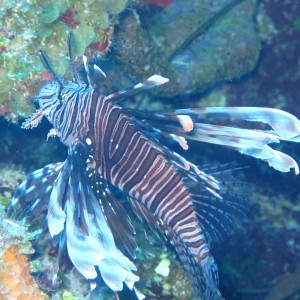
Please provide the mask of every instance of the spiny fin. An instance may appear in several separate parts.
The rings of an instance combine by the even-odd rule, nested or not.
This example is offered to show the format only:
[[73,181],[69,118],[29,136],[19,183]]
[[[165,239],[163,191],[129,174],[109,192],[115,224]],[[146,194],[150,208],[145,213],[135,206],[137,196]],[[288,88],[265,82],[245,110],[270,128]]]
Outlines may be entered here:
[[17,187],[12,199],[7,213],[11,216],[12,215],[17,219],[25,218],[32,216],[38,216],[47,210],[48,200],[52,191],[53,185],[64,163],[57,163],[48,165],[41,169],[35,171],[29,175],[25,181],[24,181]]
[[73,32],[71,31],[68,36],[67,45],[68,45],[69,59],[69,63],[72,79],[75,83],[82,85],[82,83],[79,76],[74,63],[73,55],[73,51],[72,51],[75,44],[75,40]]
[[143,91],[166,83],[170,80],[166,78],[159,75],[153,75],[144,81],[135,85],[132,87],[125,90],[121,90],[115,93],[109,95],[105,97],[105,100],[109,100],[114,102],[115,104],[123,100],[128,97],[135,95]]
[[40,54],[41,61],[45,68],[51,73],[54,78],[59,84],[62,89],[64,86],[63,80],[54,70],[52,66],[49,58],[46,52],[42,49],[40,49]]
[[[282,172],[287,172],[292,168],[297,175],[300,169],[294,159],[284,153],[272,149],[268,144],[273,143],[278,143],[282,140],[296,142],[300,142],[300,121],[294,116],[286,112],[276,109],[253,107],[210,107],[201,109],[181,109],[168,113],[145,113],[135,110],[126,110],[126,112],[137,120],[141,126],[148,130],[156,132],[163,135],[170,136],[172,133],[176,137],[195,140],[208,143],[218,144],[232,148],[243,154],[266,161],[272,167]],[[209,122],[217,121],[221,120],[236,126],[236,127],[205,123],[205,120]],[[242,120],[248,122],[252,129],[238,128],[241,125],[236,122]],[[274,130],[261,130],[260,124],[266,124]],[[190,125],[190,119],[193,123],[193,126]],[[176,118],[180,119],[175,123]],[[188,132],[187,129],[193,128]],[[189,116],[189,120],[186,116]]]
[[31,129],[37,127],[40,123],[41,122],[44,115],[42,110],[41,109],[37,109],[35,113],[32,114],[30,118],[26,119],[22,124],[21,128],[27,129]]
[[[54,196],[52,200],[51,212],[63,212],[65,216],[57,218],[57,213],[50,213],[48,216],[48,222],[53,223],[57,222],[57,225],[49,225],[58,230],[54,233],[63,235],[60,242],[58,255],[60,256],[65,244],[67,249],[70,259],[76,268],[82,275],[88,279],[94,279],[98,276],[97,268],[108,286],[114,291],[119,291],[123,289],[124,282],[130,289],[134,289],[134,283],[140,279],[132,272],[137,270],[135,266],[118,248],[115,243],[113,234],[108,224],[100,203],[95,194],[90,184],[88,175],[86,170],[87,166],[86,162],[87,158],[85,145],[78,142],[70,151],[59,176],[58,175],[56,191],[60,190],[63,196],[54,201]],[[57,272],[57,266],[54,267],[54,279]]]
[[89,180],[96,196],[101,205],[103,212],[114,237],[116,244],[121,251],[125,254],[125,250],[129,253],[131,257],[135,258],[135,250],[137,249],[137,245],[135,239],[135,231],[130,219],[119,200],[114,195],[111,191],[106,181],[97,173],[91,168],[88,172]]
[[195,206],[200,223],[204,230],[208,242],[213,241],[221,241],[233,232],[235,231],[237,224],[241,223],[247,216],[248,210],[248,205],[247,201],[249,197],[251,189],[251,185],[240,181],[232,175],[233,172],[239,169],[234,162],[229,164],[217,165],[211,165],[201,166],[202,170],[215,178],[218,182],[220,189],[218,192],[221,197],[215,197],[211,192],[204,188],[200,188],[195,184],[193,188],[190,188],[192,194],[193,202]]
[[149,226],[149,227],[152,231],[158,238],[160,240],[165,243],[167,242],[167,239],[165,234],[163,230],[162,229],[162,225],[161,221],[156,218],[148,209],[147,207],[142,204],[142,203],[131,197],[127,195],[126,197],[130,204],[134,212],[141,223],[145,226]]

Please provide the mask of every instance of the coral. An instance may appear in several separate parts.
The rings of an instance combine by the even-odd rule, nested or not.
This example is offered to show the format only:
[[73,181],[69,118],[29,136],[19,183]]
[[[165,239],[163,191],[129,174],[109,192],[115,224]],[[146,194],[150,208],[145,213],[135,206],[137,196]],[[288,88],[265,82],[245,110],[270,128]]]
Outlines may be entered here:
[[[0,164],[0,195],[1,199],[11,199],[15,188],[21,182],[26,178],[26,175],[24,171],[18,167],[15,166],[10,164]],[[4,204],[6,203],[1,203]]]
[[295,214],[300,212],[300,197],[298,197],[298,203],[292,203],[291,201],[287,201],[286,197],[280,194],[270,203],[269,197],[258,195],[254,196],[255,201],[259,206],[261,212],[260,221],[267,221],[272,224],[272,228],[277,229],[296,230],[300,231],[300,227],[299,222]]
[[29,232],[27,226],[22,225],[7,218],[5,211],[5,208],[9,203],[15,188],[26,177],[25,173],[22,169],[11,164],[2,164],[0,166],[0,299],[6,300],[15,299],[34,299],[38,300],[43,299],[48,299],[48,296],[42,293],[30,273],[34,265],[35,272],[39,270],[38,262],[34,261],[32,266],[26,255],[34,253],[30,240],[34,239],[40,231]]
[[163,300],[172,299],[192,300],[193,298],[192,288],[189,275],[183,268],[173,251],[167,247],[166,243],[164,248],[162,245],[163,241],[158,239],[146,226],[145,230],[134,218],[134,226],[137,231],[136,237],[139,248],[136,252],[137,258],[135,262],[139,271],[140,280],[137,285],[137,288],[141,290],[146,296],[146,298],[150,300],[159,299]]
[[[192,0],[186,1],[175,0],[158,14],[154,14],[152,18],[148,17],[147,22],[152,25],[145,31],[142,19],[138,18],[136,14],[129,14],[122,19],[115,38],[117,57],[126,74],[128,74],[136,81],[142,78],[147,78],[150,74],[160,73],[169,78],[170,82],[157,92],[161,95],[171,97],[177,95],[185,95],[203,92],[217,82],[237,78],[252,70],[256,65],[260,51],[260,43],[253,19],[257,2],[253,0],[241,1],[234,1],[230,0],[217,2]],[[185,9],[190,6],[194,9]]]
[[230,95],[231,106],[238,105],[248,105],[251,98],[251,105],[258,106],[267,106],[279,108],[289,111],[299,116],[300,112],[300,106],[295,103],[295,99],[299,99],[300,95],[299,87],[298,83],[300,78],[299,57],[297,50],[299,48],[300,32],[295,23],[299,18],[299,7],[298,3],[284,0],[272,5],[267,1],[260,1],[258,5],[256,18],[258,31],[262,41],[263,50],[258,67],[255,71],[254,76],[249,76],[246,80],[237,82],[232,85],[228,86],[228,92]]
[[[170,83],[158,91],[160,95],[170,97],[178,94],[183,95],[202,92],[217,82],[236,78],[252,70],[256,63],[260,48],[259,39],[254,26],[253,18],[256,0],[239,1],[235,0],[226,0],[213,4],[209,1],[190,0],[186,1],[153,1],[163,6],[162,11],[154,14],[147,22],[152,25],[146,30],[142,19],[140,20],[135,12],[126,14],[120,21],[117,15],[128,6],[138,2],[134,0],[95,1],[91,0],[83,2],[78,0],[48,1],[31,0],[27,2],[20,2],[13,6],[7,2],[2,10],[0,38],[0,115],[25,117],[34,109],[29,97],[36,95],[40,80],[45,80],[43,67],[38,58],[37,49],[42,48],[47,52],[55,69],[60,75],[64,75],[68,66],[67,50],[61,50],[69,31],[73,30],[76,40],[74,55],[79,56],[85,53],[91,56],[95,54],[103,55],[107,53],[113,38],[115,49],[113,60],[122,71],[119,79],[111,83],[110,91],[119,89],[122,82],[130,76],[131,80],[136,81],[156,73],[161,73],[170,79]],[[110,68],[107,72],[114,72],[115,68]],[[193,6],[192,10],[184,9]],[[114,30],[117,24],[119,30]],[[118,33],[113,37],[114,32]]]
[[127,2],[127,0],[99,0],[99,3],[104,9],[113,14],[118,14],[125,9]]
[[23,254],[20,253],[18,247],[14,246],[5,250],[0,260],[1,261],[0,268],[0,298],[4,300],[14,299],[31,300],[35,300],[50,299],[47,295],[40,291],[36,283],[30,273],[30,266],[28,262],[28,258]]
[[37,299],[35,300],[44,299],[48,299],[47,295],[43,294],[39,289],[36,283],[30,273],[31,269],[31,266],[26,255],[24,254],[30,254],[35,253],[30,242],[41,231],[32,232],[28,232],[27,227],[14,222],[8,219],[5,213],[4,207],[0,202],[0,299],[6,300],[15,299]]
[[256,18],[257,22],[257,26],[259,30],[259,34],[262,41],[269,43],[271,43],[272,39],[280,32],[276,28],[272,20],[266,13],[264,5],[260,4],[258,7],[258,12]]
[[156,5],[164,8],[171,4],[173,0],[143,0],[141,1],[147,4],[154,4]]
[[32,232],[31,233],[27,231],[28,228],[12,221],[7,218],[5,213],[4,206],[0,203],[0,259],[4,253],[9,249],[15,246],[18,246],[20,253],[25,254],[30,254],[35,253],[33,249],[30,242],[40,231]]
[[76,40],[76,46],[74,50],[74,55],[81,56],[89,45],[100,43],[103,39],[103,31],[117,23],[117,15],[128,6],[128,0],[100,1],[89,0],[84,2],[77,0],[43,1],[31,0],[29,1],[4,1],[0,9],[0,115],[27,116],[35,109],[29,98],[36,94],[42,75],[43,67],[38,58],[37,51],[40,47],[46,50],[56,70],[60,75],[64,75],[68,66],[67,49],[63,51],[60,44],[64,44],[69,31],[73,30]]
[[155,272],[159,275],[165,277],[167,277],[169,275],[170,271],[170,260],[164,255],[161,256],[162,259],[158,265],[155,269]]
[[39,290],[38,286],[31,275],[31,266],[26,255],[35,253],[30,242],[40,231],[29,232],[27,227],[17,223],[7,218],[4,207],[8,205],[15,187],[25,178],[25,174],[21,169],[14,166],[1,164],[0,170],[0,299],[6,300],[15,299],[33,300],[48,299],[48,297]]

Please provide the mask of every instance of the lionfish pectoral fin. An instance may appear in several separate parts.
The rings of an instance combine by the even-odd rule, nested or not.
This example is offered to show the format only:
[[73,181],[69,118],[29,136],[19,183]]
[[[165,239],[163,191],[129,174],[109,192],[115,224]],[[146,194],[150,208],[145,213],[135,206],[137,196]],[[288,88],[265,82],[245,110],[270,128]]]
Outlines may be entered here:
[[55,283],[59,269],[59,267],[62,255],[64,250],[66,246],[66,234],[65,230],[63,230],[60,235],[58,246],[58,248],[54,264],[52,274],[52,286],[56,285],[55,284]]
[[[85,145],[78,142],[70,151],[60,174],[53,189],[50,201],[49,208],[51,222],[48,215],[48,223],[55,233],[65,234],[65,243],[70,259],[76,268],[82,275],[88,279],[95,279],[97,276],[97,268],[98,268],[105,282],[115,291],[122,290],[124,282],[130,287],[133,287],[134,282],[138,281],[138,277],[131,272],[136,270],[135,266],[116,246],[113,234],[110,228],[100,202],[97,198],[93,190],[86,170],[87,166],[86,161],[87,159]],[[64,238],[60,244],[64,246]],[[58,195],[59,190],[63,196]]]
[[92,169],[88,171],[88,176],[96,196],[101,205],[101,207],[114,237],[115,242],[117,246],[123,253],[127,252],[132,258],[135,258],[135,250],[137,249],[137,245],[135,239],[135,231],[130,218],[121,203],[116,197],[111,190],[106,181],[97,173]]
[[213,193],[212,190],[198,184],[193,183],[189,188],[191,192],[197,215],[199,222],[205,233],[207,242],[214,241],[222,241],[236,229],[237,225],[247,218],[248,210],[248,206],[247,199],[250,197],[251,185],[240,181],[234,177],[233,172],[234,172],[240,169],[235,163],[227,163],[229,164],[215,165],[206,165],[201,167],[202,172],[208,174],[216,179],[219,185],[218,196]]
[[134,286],[134,291],[136,295],[138,300],[142,300],[146,299],[145,295],[141,292],[135,287]]
[[56,164],[51,164],[41,169],[35,171],[28,176],[28,178],[17,187],[10,204],[8,211],[9,216],[13,216],[14,218],[19,219],[26,218],[31,216],[39,216],[47,210],[48,200],[52,191],[52,187],[64,163],[54,163]]
[[129,259],[122,255],[120,251],[115,251],[115,253],[103,260],[101,260],[98,266],[102,278],[109,287],[114,291],[123,291],[123,282],[127,285],[129,289],[133,289],[135,283],[139,280],[138,276],[132,273],[132,270],[136,270],[135,266]]
[[[48,203],[49,200],[55,196],[60,196],[58,189],[58,186],[61,181],[61,175],[65,163],[57,163],[55,164],[51,164],[30,174],[24,182],[17,187],[8,210],[9,217],[10,215],[17,219],[23,219],[25,222],[28,217],[35,217],[35,218],[43,216],[48,211],[48,224],[49,222],[49,205],[53,207],[53,200]],[[63,231],[60,239],[58,252],[55,264],[53,270],[52,281],[53,285],[57,276],[59,263],[65,244],[65,236]],[[50,222],[54,223],[55,218],[50,215]],[[55,199],[55,203],[60,200]],[[52,209],[52,215],[55,209]],[[64,215],[60,216],[64,219]],[[53,234],[53,228],[52,230],[52,236]]]
[[67,187],[71,166],[69,159],[68,157],[66,161],[65,161],[61,170],[57,177],[56,181],[54,182],[52,190],[50,195],[48,207],[48,212],[47,216],[48,220],[48,228],[51,236],[59,234],[64,228],[66,216],[64,209],[64,205],[66,194]]
[[105,97],[106,100],[109,100],[116,104],[120,102],[126,98],[137,94],[145,90],[153,88],[153,87],[162,85],[168,82],[170,80],[167,78],[163,77],[159,75],[153,75],[144,81],[133,86],[133,87],[117,92]]

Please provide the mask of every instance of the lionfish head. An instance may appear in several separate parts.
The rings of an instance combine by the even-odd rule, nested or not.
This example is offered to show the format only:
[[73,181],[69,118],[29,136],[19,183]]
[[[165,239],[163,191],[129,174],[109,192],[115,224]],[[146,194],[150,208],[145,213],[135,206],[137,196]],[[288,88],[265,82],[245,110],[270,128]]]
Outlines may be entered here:
[[73,59],[72,54],[72,47],[74,43],[74,37],[72,31],[68,37],[68,48],[69,54],[70,68],[72,79],[65,82],[62,77],[55,72],[52,66],[49,58],[44,50],[40,49],[40,56],[42,63],[45,67],[52,75],[54,79],[52,82],[47,83],[41,87],[38,94],[34,99],[39,105],[40,109],[50,122],[54,125],[54,116],[56,111],[64,107],[67,102],[76,100],[76,97],[72,97],[75,93],[87,88],[87,86],[80,78],[76,70]]

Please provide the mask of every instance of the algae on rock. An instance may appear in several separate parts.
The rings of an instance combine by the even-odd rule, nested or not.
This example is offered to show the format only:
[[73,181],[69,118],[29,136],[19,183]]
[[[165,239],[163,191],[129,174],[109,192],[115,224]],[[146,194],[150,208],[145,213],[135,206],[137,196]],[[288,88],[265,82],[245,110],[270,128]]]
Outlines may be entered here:
[[216,2],[191,0],[185,1],[175,0],[161,12],[148,19],[149,27],[145,30],[141,20],[133,13],[123,17],[115,39],[117,56],[118,60],[125,72],[136,82],[153,74],[159,73],[170,79],[169,83],[162,88],[154,90],[153,93],[158,93],[163,96],[172,97],[178,95],[185,95],[203,92],[216,83],[225,80],[231,80],[239,77],[253,70],[257,63],[260,51],[260,41],[253,19],[256,9],[256,0],[239,1],[235,0],[227,0]]
[[130,1],[124,0],[107,1],[103,0],[99,1],[91,0],[83,2],[78,0],[42,1],[33,0],[27,1],[5,1],[1,3],[0,12],[0,116],[8,113],[23,117],[28,116],[34,109],[34,105],[27,100],[37,93],[41,81],[49,79],[38,57],[38,49],[43,48],[49,55],[57,72],[62,76],[66,73],[68,63],[67,50],[64,44],[71,29],[76,37],[76,47],[73,54],[80,57],[91,44],[99,43],[103,37],[102,31],[114,25],[117,20],[117,14],[124,10]]

